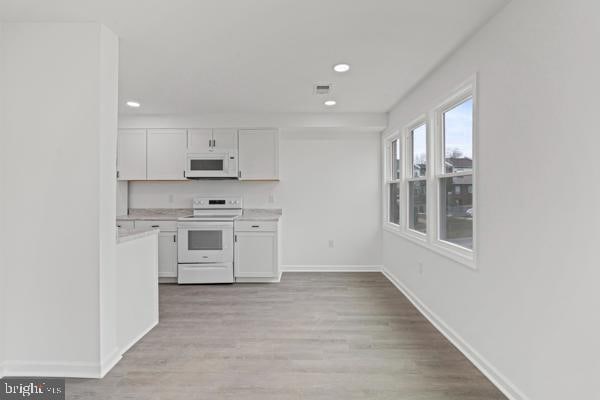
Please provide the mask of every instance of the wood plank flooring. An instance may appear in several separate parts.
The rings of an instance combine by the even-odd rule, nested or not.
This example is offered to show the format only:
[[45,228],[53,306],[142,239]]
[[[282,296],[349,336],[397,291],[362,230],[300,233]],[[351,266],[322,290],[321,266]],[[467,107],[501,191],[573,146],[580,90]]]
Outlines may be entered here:
[[506,399],[472,364],[426,321],[402,294],[380,273],[285,273],[280,284],[198,285],[190,286],[160,285],[160,324],[133,347],[103,380],[68,379],[67,399],[187,399],[293,400],[306,399],[447,400]]

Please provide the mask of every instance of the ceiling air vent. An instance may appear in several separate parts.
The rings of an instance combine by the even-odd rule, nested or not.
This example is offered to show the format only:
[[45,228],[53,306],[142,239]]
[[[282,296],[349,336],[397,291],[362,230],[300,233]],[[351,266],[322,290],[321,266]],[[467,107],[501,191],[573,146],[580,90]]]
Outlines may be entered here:
[[329,94],[332,88],[332,85],[330,84],[316,84],[314,87],[314,94],[319,95],[325,95]]

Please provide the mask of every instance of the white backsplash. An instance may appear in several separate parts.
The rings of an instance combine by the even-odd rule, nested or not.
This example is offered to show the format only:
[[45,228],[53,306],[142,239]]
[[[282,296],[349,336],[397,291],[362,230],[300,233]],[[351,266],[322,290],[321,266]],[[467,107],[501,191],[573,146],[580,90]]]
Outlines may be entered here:
[[243,182],[232,180],[194,180],[189,181],[165,182],[129,182],[130,195],[129,208],[191,208],[193,197],[201,195],[233,195],[242,197],[246,208],[273,208],[278,207],[277,200],[277,190],[278,182]]

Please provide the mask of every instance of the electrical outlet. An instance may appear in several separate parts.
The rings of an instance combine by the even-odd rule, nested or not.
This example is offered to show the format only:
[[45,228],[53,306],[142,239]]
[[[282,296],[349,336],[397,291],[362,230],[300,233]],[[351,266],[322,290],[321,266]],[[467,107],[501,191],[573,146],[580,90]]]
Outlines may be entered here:
[[275,202],[274,196],[273,194],[269,194],[268,198],[268,202],[272,204],[273,203]]
[[170,194],[168,198],[169,203],[173,203],[174,201],[174,195],[172,194]]
[[329,240],[328,242],[329,248],[334,248],[334,240]]
[[424,271],[423,263],[420,260],[418,263],[418,267],[419,275],[423,275]]

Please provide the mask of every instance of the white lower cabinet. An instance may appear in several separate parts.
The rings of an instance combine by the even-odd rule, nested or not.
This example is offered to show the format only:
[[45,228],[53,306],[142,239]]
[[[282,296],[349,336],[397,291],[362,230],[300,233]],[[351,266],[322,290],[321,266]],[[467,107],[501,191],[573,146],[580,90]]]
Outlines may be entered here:
[[[135,229],[146,228],[154,228],[160,230],[158,248],[158,272],[159,278],[177,278],[177,240],[176,221],[158,221],[136,220],[135,225]],[[172,281],[172,279],[166,281]]]
[[161,232],[159,233],[158,254],[158,272],[159,278],[177,278],[177,232]]
[[269,282],[278,281],[280,277],[279,266],[279,234],[280,230],[277,222],[245,221],[236,222],[235,231],[235,254],[234,271],[236,282]]
[[[276,282],[280,280],[281,248],[281,221],[236,221],[234,225],[234,274],[236,282]],[[118,221],[117,225],[120,230],[151,228],[159,229],[158,258],[158,275],[162,282],[174,282],[178,275],[178,249],[176,225],[176,221],[157,221],[137,220],[135,221]]]

